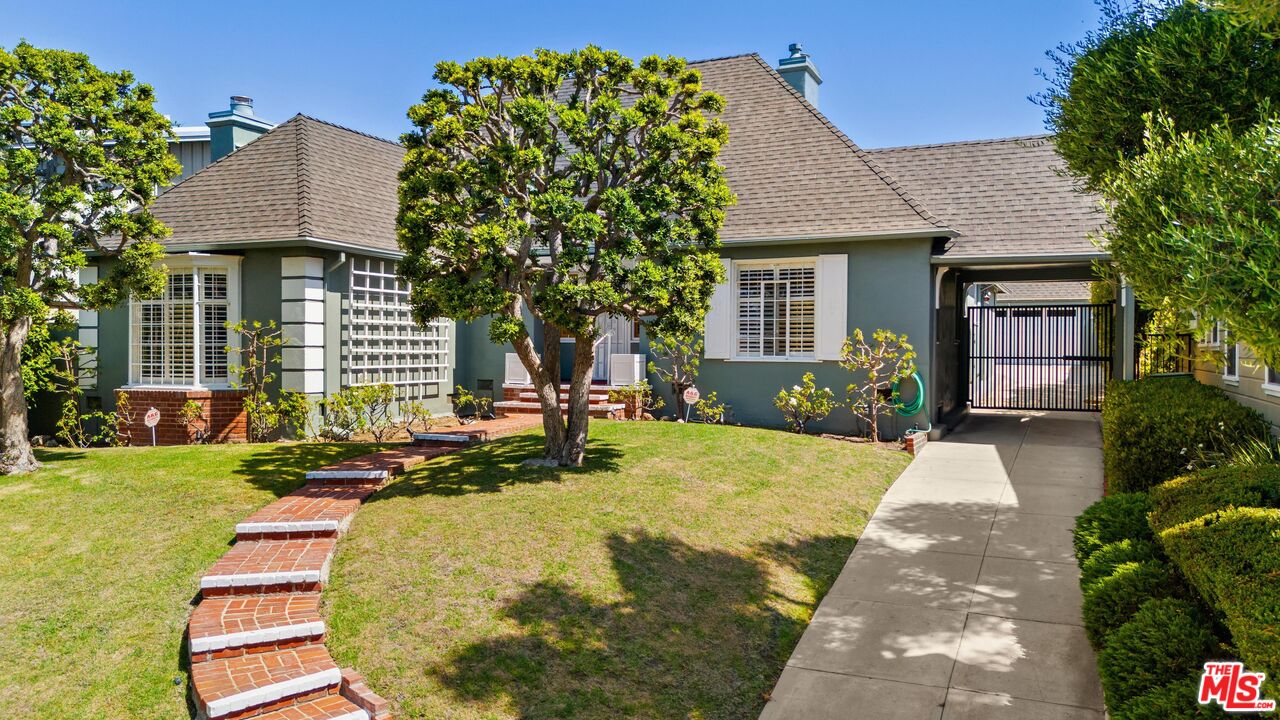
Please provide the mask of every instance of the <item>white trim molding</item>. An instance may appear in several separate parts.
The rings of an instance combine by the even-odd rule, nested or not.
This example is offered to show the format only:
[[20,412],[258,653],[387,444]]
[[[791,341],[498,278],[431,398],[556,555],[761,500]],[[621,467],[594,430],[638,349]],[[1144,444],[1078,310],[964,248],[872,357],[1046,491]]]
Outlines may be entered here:
[[324,258],[309,256],[281,257],[281,333],[286,344],[282,347],[281,388],[309,394],[324,393],[324,348]]

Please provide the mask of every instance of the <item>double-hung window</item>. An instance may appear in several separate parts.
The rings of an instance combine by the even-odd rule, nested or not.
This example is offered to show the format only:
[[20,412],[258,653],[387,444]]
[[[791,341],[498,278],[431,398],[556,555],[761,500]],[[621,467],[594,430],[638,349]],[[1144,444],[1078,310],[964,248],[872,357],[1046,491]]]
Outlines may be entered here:
[[736,356],[741,358],[812,359],[815,355],[815,328],[816,274],[814,261],[760,263],[740,262],[735,265],[734,292],[737,336]]
[[1224,330],[1221,336],[1221,341],[1223,344],[1223,355],[1224,359],[1223,370],[1223,376],[1226,381],[1231,382],[1239,382],[1239,360],[1240,362],[1239,344],[1230,340],[1229,333]]
[[1264,371],[1264,382],[1262,388],[1267,395],[1280,396],[1280,370],[1270,366],[1265,366]]
[[174,256],[164,261],[168,269],[164,292],[159,298],[133,301],[131,305],[130,383],[136,385],[215,387],[230,385],[228,348],[237,344],[237,339],[229,334],[225,324],[238,321],[238,288],[239,258],[228,256]]

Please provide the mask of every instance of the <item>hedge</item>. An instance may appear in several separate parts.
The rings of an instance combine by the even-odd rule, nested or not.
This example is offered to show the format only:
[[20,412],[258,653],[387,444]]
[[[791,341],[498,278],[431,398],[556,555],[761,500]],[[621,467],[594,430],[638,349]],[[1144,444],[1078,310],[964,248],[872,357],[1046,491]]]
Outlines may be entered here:
[[1280,466],[1242,467],[1228,466],[1204,470],[1179,477],[1157,486],[1151,490],[1152,510],[1150,517],[1150,525],[1157,532],[1230,507],[1263,507],[1280,508]]
[[1095,552],[1106,545],[1128,539],[1140,540],[1153,538],[1147,516],[1151,509],[1151,501],[1145,493],[1122,493],[1105,497],[1087,508],[1077,517],[1073,534],[1073,544],[1077,560],[1082,565]]
[[1249,669],[1267,673],[1267,691],[1273,696],[1280,694],[1280,597],[1280,509],[1243,507],[1226,509],[1164,530],[1160,535],[1160,541],[1168,556],[1195,590],[1218,612],[1230,633],[1238,655]]
[[1112,574],[1118,566],[1128,563],[1138,563],[1162,558],[1162,553],[1154,542],[1140,539],[1126,539],[1108,544],[1096,550],[1080,565],[1081,571],[1080,584],[1083,589]]
[[1112,574],[1097,581],[1083,589],[1082,614],[1087,637],[1095,650],[1108,644],[1108,636],[1130,620],[1147,601],[1156,598],[1176,597],[1184,593],[1180,580],[1169,565],[1158,560],[1149,560],[1145,562],[1129,562],[1117,566]]
[[1197,668],[1190,677],[1158,687],[1132,699],[1110,714],[1111,720],[1199,720],[1231,717],[1219,705],[1199,705],[1198,699],[1200,668]]
[[1123,707],[1132,700],[1153,690],[1188,677],[1216,652],[1217,644],[1209,629],[1211,623],[1196,605],[1181,599],[1164,598],[1147,601],[1128,622],[1109,636],[1106,647],[1098,654],[1099,674],[1108,705],[1116,709]]
[[1269,428],[1261,414],[1230,399],[1224,391],[1189,378],[1154,377],[1133,381],[1116,381],[1108,385],[1102,411],[1103,433],[1103,457],[1109,492],[1129,492],[1142,491],[1174,477],[1187,468],[1189,454],[1201,450],[1210,453],[1225,453],[1236,443],[1247,437],[1265,438]]

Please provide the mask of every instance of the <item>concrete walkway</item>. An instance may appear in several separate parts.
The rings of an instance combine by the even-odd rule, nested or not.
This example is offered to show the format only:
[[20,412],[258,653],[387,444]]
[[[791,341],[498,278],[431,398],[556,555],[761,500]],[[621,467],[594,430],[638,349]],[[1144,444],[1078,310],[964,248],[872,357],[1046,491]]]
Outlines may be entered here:
[[1101,720],[1103,704],[1092,651],[1081,626],[1079,589],[1070,536],[1074,516],[1102,495],[1102,473],[1098,416],[1069,413],[975,413],[945,441],[930,443],[887,492],[839,577],[824,599],[791,657],[763,713],[762,720],[939,720]]

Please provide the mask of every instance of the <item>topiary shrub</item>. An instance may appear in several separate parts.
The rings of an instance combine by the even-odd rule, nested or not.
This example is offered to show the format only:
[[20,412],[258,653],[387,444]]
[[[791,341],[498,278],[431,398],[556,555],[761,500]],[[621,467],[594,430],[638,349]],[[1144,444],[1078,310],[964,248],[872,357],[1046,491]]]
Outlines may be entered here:
[[1268,674],[1264,690],[1272,696],[1280,693],[1277,675],[1280,671],[1280,508],[1229,508],[1164,530],[1159,537],[1164,551],[1202,598],[1220,614],[1240,658],[1252,670]]
[[1080,582],[1082,589],[1112,574],[1118,566],[1128,563],[1139,563],[1161,559],[1162,553],[1154,542],[1138,539],[1125,539],[1120,541],[1107,544],[1093,552],[1081,565],[1081,573]]
[[1148,600],[1128,622],[1111,634],[1104,649],[1098,655],[1099,674],[1108,706],[1118,710],[1134,699],[1152,690],[1186,678],[1191,675],[1215,652],[1217,644],[1209,629],[1210,621],[1197,606],[1185,600],[1170,598]]
[[1280,466],[1247,467],[1227,466],[1208,469],[1181,476],[1157,486],[1151,490],[1152,511],[1149,518],[1152,528],[1158,532],[1229,507],[1261,507],[1280,508]]
[[1199,720],[1231,717],[1219,705],[1200,705],[1197,701],[1200,671],[1198,667],[1191,677],[1176,681],[1149,691],[1132,699],[1110,714],[1111,720]]
[[1077,517],[1073,537],[1076,558],[1081,565],[1096,551],[1105,545],[1128,539],[1147,540],[1153,536],[1147,520],[1147,514],[1151,508],[1150,500],[1145,493],[1123,493],[1105,497],[1087,508]]
[[1143,491],[1188,470],[1189,454],[1229,454],[1232,446],[1249,438],[1264,438],[1269,429],[1261,414],[1234,401],[1223,391],[1188,378],[1153,377],[1135,381],[1113,382],[1108,385],[1102,411],[1103,431],[1103,454],[1108,490],[1112,492]]
[[1179,579],[1169,565],[1156,559],[1143,562],[1127,562],[1116,567],[1112,574],[1097,581],[1084,588],[1082,614],[1087,637],[1095,649],[1104,647],[1108,642],[1108,636],[1131,619],[1143,604],[1154,598],[1176,597],[1184,593]]

